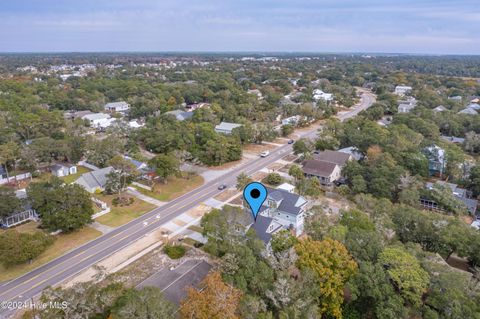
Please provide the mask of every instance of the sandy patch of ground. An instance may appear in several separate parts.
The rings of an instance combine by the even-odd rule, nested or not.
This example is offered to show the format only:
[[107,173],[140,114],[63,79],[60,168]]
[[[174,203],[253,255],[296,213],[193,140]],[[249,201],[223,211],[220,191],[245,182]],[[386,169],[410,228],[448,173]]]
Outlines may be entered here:
[[214,199],[218,200],[223,202],[234,196],[234,195],[239,192],[235,189],[228,189],[214,197]]
[[225,170],[230,169],[236,166],[241,164],[246,160],[248,160],[248,158],[244,157],[241,158],[243,159],[237,161],[229,162],[219,166],[211,166],[207,168],[210,170],[217,170],[215,171],[221,170]]
[[252,174],[252,179],[256,181],[259,181],[266,177],[268,174],[264,172],[258,172],[253,175]]
[[278,146],[270,144],[264,144],[266,143],[262,144],[249,144],[245,146],[244,145],[243,151],[247,153],[252,153],[259,154],[264,151],[270,151],[276,148]]
[[[276,138],[273,142],[273,143],[280,144],[287,144],[290,139],[291,138],[288,137],[284,138]],[[293,135],[292,133],[291,135]]]
[[284,166],[284,164],[278,163],[272,163],[271,165],[267,166],[268,169],[276,171],[280,169]]
[[451,267],[465,271],[468,271],[469,269],[468,261],[453,254],[445,261],[451,266]]
[[293,164],[290,164],[286,165],[279,169],[279,171],[283,173],[287,173],[288,175],[289,170],[292,165]]
[[201,204],[196,207],[192,209],[187,212],[188,215],[195,218],[202,217],[203,215],[211,210],[211,207],[208,206],[203,204]]
[[[130,258],[131,258],[138,254],[147,248],[153,245],[163,241],[163,236],[160,230],[157,230],[145,236],[126,247],[106,258],[98,263],[96,264],[101,267],[108,273],[112,272],[115,268]],[[64,286],[68,287],[76,283],[90,281],[99,271],[94,267],[90,267],[75,277],[64,284]]]
[[174,223],[179,226],[182,227],[186,225],[187,225],[187,223],[183,221],[178,219],[174,219],[173,222]]
[[229,202],[229,204],[236,205],[243,205],[243,196],[239,196],[237,197],[236,197]]
[[295,160],[299,157],[293,154],[289,154],[289,155],[284,156],[282,159],[286,161],[291,162],[295,161]]

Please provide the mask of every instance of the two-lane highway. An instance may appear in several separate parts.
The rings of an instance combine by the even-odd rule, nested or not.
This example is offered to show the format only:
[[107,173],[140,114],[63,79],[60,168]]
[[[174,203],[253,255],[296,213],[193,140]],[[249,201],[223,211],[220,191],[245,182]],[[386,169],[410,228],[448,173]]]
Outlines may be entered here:
[[[196,206],[200,203],[221,192],[217,189],[221,182],[231,186],[236,183],[236,176],[241,172],[252,174],[291,152],[291,145],[285,145],[273,151],[270,156],[253,161],[232,170],[226,176],[222,176],[146,214],[82,246],[77,248],[62,256],[0,287],[0,301],[18,300],[16,301],[26,300],[39,294],[45,287],[58,284],[125,247],[190,209]],[[7,314],[3,310],[0,314]]]
[[[0,284],[0,302],[7,301],[24,301],[39,295],[45,287],[57,285],[61,283],[125,247],[133,242],[154,231],[171,220],[215,195],[219,193],[218,186],[224,183],[230,186],[235,185],[237,175],[244,172],[250,175],[292,152],[292,145],[284,145],[271,152],[270,156],[251,161],[236,168],[223,175],[180,197],[104,235],[81,246],[50,262],[16,279],[6,283]],[[357,107],[364,109],[372,104],[371,94],[363,94],[361,103]],[[0,309],[0,317],[6,317],[13,312],[8,309]],[[357,108],[354,108],[347,117],[355,116]]]

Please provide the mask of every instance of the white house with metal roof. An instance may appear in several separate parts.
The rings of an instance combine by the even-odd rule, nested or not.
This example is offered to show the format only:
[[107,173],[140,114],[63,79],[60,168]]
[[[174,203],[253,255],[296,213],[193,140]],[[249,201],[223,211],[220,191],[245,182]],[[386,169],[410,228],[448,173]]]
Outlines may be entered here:
[[107,103],[104,107],[105,111],[112,112],[117,112],[121,113],[129,111],[130,105],[124,101],[118,101],[120,102],[115,102]]
[[230,135],[232,134],[232,130],[234,129],[242,126],[242,124],[233,123],[225,122],[221,122],[219,125],[215,126],[215,131],[218,133],[227,134],[225,135]]

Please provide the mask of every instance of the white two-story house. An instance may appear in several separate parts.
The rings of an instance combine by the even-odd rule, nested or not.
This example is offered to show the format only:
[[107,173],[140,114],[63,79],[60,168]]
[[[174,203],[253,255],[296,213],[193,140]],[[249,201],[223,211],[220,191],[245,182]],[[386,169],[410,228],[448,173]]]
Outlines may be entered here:
[[258,215],[255,223],[251,226],[255,231],[258,237],[268,245],[273,234],[281,230],[289,230],[297,236],[301,235],[304,231],[304,222],[308,201],[303,197],[299,195],[283,189],[275,189],[267,188],[267,198],[263,204]]

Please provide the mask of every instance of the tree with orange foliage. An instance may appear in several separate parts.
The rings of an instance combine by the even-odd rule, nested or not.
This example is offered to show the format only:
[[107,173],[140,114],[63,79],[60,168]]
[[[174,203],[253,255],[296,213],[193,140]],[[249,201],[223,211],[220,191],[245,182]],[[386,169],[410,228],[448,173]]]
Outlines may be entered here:
[[301,269],[311,269],[318,277],[319,288],[321,296],[319,303],[321,315],[327,315],[336,318],[342,318],[341,306],[343,302],[344,298],[343,292],[345,283],[356,271],[357,265],[343,244],[335,240],[328,238],[321,241],[316,241],[308,238],[301,240],[294,246],[299,258],[296,265]]
[[187,297],[181,302],[180,311],[182,318],[195,319],[235,319],[239,317],[236,314],[240,299],[242,297],[242,293],[240,290],[228,285],[222,280],[220,272],[216,271],[209,274],[203,281],[201,287],[203,289],[199,290],[190,287],[187,292]]

